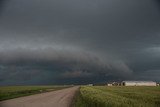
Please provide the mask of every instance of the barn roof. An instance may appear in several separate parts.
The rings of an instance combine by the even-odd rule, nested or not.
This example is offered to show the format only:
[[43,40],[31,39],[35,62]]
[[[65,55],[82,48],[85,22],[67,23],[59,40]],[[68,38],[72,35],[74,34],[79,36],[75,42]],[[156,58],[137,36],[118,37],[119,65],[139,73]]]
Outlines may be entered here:
[[135,83],[154,83],[156,82],[150,81],[122,81],[122,82]]

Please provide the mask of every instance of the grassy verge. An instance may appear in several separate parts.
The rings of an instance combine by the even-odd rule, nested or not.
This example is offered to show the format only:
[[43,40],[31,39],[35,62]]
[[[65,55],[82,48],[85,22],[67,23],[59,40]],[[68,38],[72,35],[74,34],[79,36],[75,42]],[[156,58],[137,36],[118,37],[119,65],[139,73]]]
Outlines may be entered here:
[[160,107],[160,87],[110,87],[102,86],[98,87],[96,86],[92,87],[86,86],[84,86],[80,88],[80,92],[75,104],[75,107]]
[[69,87],[70,86],[2,86],[4,87],[0,87],[0,101],[10,99],[19,97],[24,96],[35,94],[46,92],[51,91],[53,91]]

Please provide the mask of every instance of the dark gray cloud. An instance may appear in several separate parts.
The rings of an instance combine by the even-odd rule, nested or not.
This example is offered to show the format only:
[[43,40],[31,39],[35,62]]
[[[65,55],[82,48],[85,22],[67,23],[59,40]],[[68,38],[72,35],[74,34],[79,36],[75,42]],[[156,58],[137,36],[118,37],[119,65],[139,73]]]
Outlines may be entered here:
[[[0,79],[3,84],[6,82],[5,79],[7,79],[7,81],[15,82],[19,81],[20,82],[31,81],[33,82],[31,83],[36,83],[38,82],[34,79],[32,80],[32,78],[39,78],[38,84],[39,83],[46,83],[46,80],[48,84],[55,83],[59,83],[58,79],[65,80],[69,78],[72,79],[77,78],[75,79],[82,78],[89,78],[97,76],[97,75],[102,76],[117,76],[123,78],[128,78],[124,76],[127,74],[128,76],[132,74],[132,70],[124,63],[122,61],[112,62],[103,61],[100,57],[96,56],[91,53],[86,52],[82,51],[69,50],[55,50],[51,48],[43,49],[26,49],[16,48],[18,49],[8,50],[2,50],[4,51],[0,53],[0,57],[1,69],[0,67],[1,75],[0,73],[1,77]],[[45,79],[44,76],[47,75]]]
[[5,0],[1,0],[0,3],[0,15],[3,10],[3,8],[5,4]]
[[153,72],[154,75],[159,75],[158,70],[160,69],[159,65],[160,59],[159,53],[160,43],[160,19],[159,0],[130,0],[132,1],[124,0],[72,0],[56,0],[52,1],[48,0],[9,0],[6,2],[0,2],[1,6],[0,11],[1,15],[0,20],[0,84],[47,84],[66,83],[81,83],[85,80],[83,83],[97,82],[103,82],[113,80],[122,80],[130,78],[131,79],[145,79],[149,79],[159,81],[159,79],[155,77],[155,79],[150,77],[148,71]]

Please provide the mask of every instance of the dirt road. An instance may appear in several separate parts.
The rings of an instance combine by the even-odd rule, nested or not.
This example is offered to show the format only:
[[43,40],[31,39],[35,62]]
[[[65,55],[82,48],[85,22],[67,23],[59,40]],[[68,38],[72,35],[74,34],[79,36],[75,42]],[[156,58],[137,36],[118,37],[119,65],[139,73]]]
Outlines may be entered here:
[[78,87],[72,87],[70,88],[64,89],[56,91],[50,92],[34,95],[23,97],[13,99],[9,100],[3,101],[0,102],[0,107],[70,107],[75,94],[78,89]]

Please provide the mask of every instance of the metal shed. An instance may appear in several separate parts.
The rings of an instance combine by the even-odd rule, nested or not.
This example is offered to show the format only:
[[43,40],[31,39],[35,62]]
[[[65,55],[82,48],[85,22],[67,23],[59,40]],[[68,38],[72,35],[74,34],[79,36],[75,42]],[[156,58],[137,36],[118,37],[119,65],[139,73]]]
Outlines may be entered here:
[[150,81],[123,81],[122,84],[124,86],[156,86],[156,82]]

